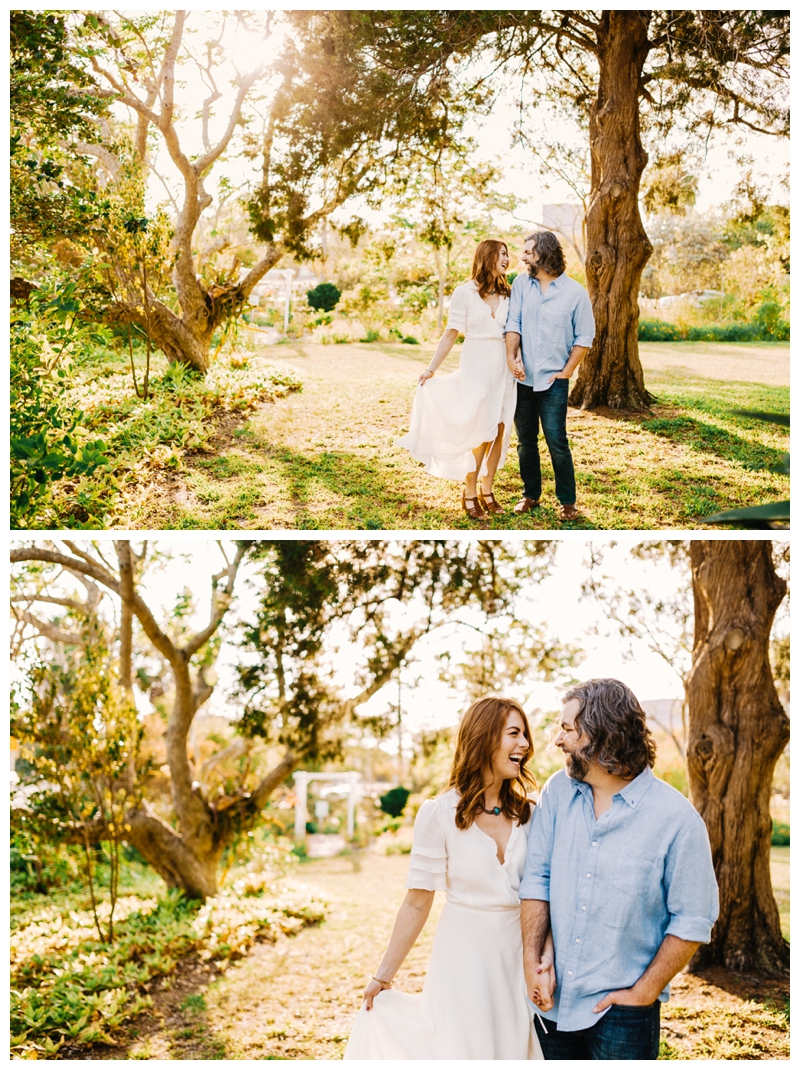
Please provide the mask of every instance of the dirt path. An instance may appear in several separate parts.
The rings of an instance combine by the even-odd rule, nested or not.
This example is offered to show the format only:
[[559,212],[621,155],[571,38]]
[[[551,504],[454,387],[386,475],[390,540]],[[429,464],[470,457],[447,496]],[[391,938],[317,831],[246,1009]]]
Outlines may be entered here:
[[[549,464],[545,462],[543,504],[535,514],[517,518],[511,509],[520,492],[514,439],[495,489],[505,512],[476,526],[460,512],[460,487],[428,475],[394,440],[407,429],[416,378],[432,354],[433,346],[289,343],[261,347],[250,359],[296,374],[304,390],[260,409],[243,424],[233,421],[219,434],[214,453],[189,456],[180,472],[167,474],[132,506],[127,526],[134,528],[425,530],[474,527],[548,529],[560,526]],[[691,407],[693,398],[713,399],[723,392],[729,409],[772,404],[772,395],[786,382],[789,349],[699,345],[642,346],[651,389],[686,389],[687,404],[677,406],[668,399],[653,414],[659,418],[643,425],[641,417],[569,410],[568,425],[579,478],[579,496],[584,518],[571,526],[583,529],[697,527],[697,518],[722,508],[784,496],[780,478],[757,469],[780,461],[767,424],[744,431],[727,425],[723,416]],[[459,356],[454,350],[442,370],[455,369]],[[749,382],[762,384],[750,397]]]
[[[96,1057],[152,1059],[340,1059],[356,1013],[365,980],[377,966],[403,895],[409,857],[367,854],[306,862],[300,869],[300,880],[326,898],[329,905],[326,923],[275,945],[257,945],[247,957],[216,980],[189,963],[166,993],[155,994],[155,1011],[139,1021],[140,1035],[127,1048],[126,1057],[120,1049]],[[662,1009],[662,1058],[787,1059],[789,1054],[786,1011],[789,987],[716,970],[699,977],[683,974],[673,984],[673,998]],[[432,916],[397,978],[398,986],[409,992],[421,989],[442,898],[438,893]]]

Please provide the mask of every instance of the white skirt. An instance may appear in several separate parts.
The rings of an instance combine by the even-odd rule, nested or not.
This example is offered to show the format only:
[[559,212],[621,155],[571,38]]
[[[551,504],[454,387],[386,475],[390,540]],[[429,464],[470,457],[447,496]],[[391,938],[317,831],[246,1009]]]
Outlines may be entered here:
[[436,931],[429,968],[421,995],[385,990],[377,995],[369,1012],[362,1006],[357,1017],[344,1054],[346,1060],[383,1060],[466,1059],[503,1060],[544,1059],[525,995],[519,911],[514,909],[480,910],[445,903]]
[[[467,338],[463,344],[459,369],[439,378],[435,376],[416,388],[408,434],[397,440],[397,444],[408,449],[415,458],[423,463],[427,472],[438,477],[461,481],[477,467],[472,450],[487,442],[495,442],[500,424],[505,425],[498,469],[504,464],[516,406],[516,381],[507,367],[504,341],[500,339],[471,339]],[[485,457],[479,476],[486,473]]]

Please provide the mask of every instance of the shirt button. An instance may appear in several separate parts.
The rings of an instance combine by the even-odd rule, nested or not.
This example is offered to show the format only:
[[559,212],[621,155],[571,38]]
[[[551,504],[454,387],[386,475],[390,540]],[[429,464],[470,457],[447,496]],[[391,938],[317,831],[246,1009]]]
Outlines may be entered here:
[[584,912],[586,910],[586,906],[584,905],[582,905],[581,908]]
[[570,970],[568,972],[568,976],[572,976],[573,972],[574,971]]
[[592,874],[591,873],[587,873],[586,876],[587,878],[591,878]]
[[576,943],[581,943],[580,938],[576,938]]
[[592,841],[592,847],[597,846],[597,841]]

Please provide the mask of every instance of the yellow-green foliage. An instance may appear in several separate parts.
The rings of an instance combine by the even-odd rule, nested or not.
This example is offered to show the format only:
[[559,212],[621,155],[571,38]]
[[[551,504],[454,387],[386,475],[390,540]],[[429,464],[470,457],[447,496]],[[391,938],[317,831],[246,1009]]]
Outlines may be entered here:
[[243,956],[256,941],[274,941],[282,934],[294,934],[304,926],[318,923],[324,916],[323,904],[301,888],[283,888],[263,897],[252,894],[258,884],[251,879],[249,887],[222,893],[199,908],[176,893],[162,899],[127,896],[117,901],[116,943],[104,946],[98,942],[91,912],[51,906],[25,919],[11,938],[12,980],[11,1007],[13,1053],[16,1058],[52,1057],[67,1040],[82,1044],[113,1043],[112,1032],[152,1003],[144,988],[149,979],[173,973],[182,957],[191,953],[220,965]]

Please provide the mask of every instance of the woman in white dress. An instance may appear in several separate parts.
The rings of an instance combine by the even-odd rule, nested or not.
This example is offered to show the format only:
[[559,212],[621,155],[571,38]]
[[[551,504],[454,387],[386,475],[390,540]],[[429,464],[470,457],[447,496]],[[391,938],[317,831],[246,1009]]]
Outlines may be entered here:
[[[524,865],[531,806],[526,790],[535,784],[525,765],[533,754],[526,714],[515,700],[491,697],[473,704],[460,724],[448,792],[423,803],[416,818],[406,898],[400,908],[386,953],[369,982],[344,1055],[344,1059],[543,1059],[525,993],[518,891]],[[437,888],[446,891],[446,899],[435,934],[429,967],[421,995],[391,990],[392,979],[425,925]],[[550,1009],[555,985],[552,944],[549,937],[539,991],[533,995],[541,1009]]]
[[[502,512],[491,490],[495,474],[505,461],[516,404],[516,383],[506,363],[504,333],[510,290],[506,275],[510,257],[505,243],[495,239],[482,241],[476,249],[470,280],[456,288],[451,298],[448,323],[428,368],[421,374],[412,409],[409,433],[397,440],[434,476],[465,482],[461,505],[470,517],[478,520],[488,512]],[[465,336],[458,370],[428,383],[453,347],[460,332]]]

